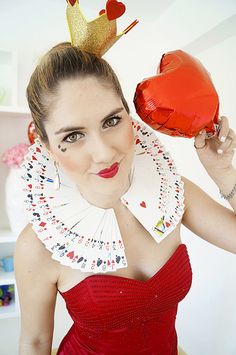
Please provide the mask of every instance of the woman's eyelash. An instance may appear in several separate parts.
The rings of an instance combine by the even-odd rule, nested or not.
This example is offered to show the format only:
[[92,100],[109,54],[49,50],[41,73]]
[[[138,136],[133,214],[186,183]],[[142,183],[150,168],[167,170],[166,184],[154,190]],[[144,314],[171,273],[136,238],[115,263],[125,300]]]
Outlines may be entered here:
[[68,135],[64,138],[63,139],[62,141],[67,143],[71,143],[73,142],[66,140],[70,137],[76,135],[81,135],[82,133],[76,131],[74,132],[73,132]]
[[[68,143],[74,143],[72,142],[67,140],[69,137],[77,135],[81,135],[84,133],[76,131],[75,131],[73,132],[72,132],[68,135],[65,137],[64,137],[62,141]],[[112,117],[106,120],[104,124],[105,124],[110,121],[114,120],[118,120],[115,122],[117,123],[111,126],[107,126],[109,127],[113,127],[117,126],[122,118],[118,116],[113,116],[115,117]],[[75,140],[76,141],[79,139]]]
[[112,117],[106,120],[105,123],[107,122],[115,119],[118,120],[116,124],[113,126],[115,126],[119,123],[122,118],[118,116],[113,116],[115,117]]

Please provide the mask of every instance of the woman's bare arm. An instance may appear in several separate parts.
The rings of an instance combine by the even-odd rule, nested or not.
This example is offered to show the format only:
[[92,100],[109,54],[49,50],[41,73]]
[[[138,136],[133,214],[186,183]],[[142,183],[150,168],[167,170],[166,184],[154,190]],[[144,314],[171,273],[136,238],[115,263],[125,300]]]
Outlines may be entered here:
[[32,230],[31,225],[28,225],[21,233],[17,241],[14,256],[14,263],[16,279],[19,296],[21,315],[21,329],[19,345],[19,355],[47,355],[51,354],[51,350],[54,325],[54,314],[57,291],[56,282],[57,284],[57,262],[51,259],[51,254],[45,247]]
[[185,197],[185,211],[182,222],[187,228],[200,237],[205,240],[221,248],[233,253],[236,253],[236,214],[231,210],[218,203],[207,194],[198,186],[186,178],[182,177],[184,183]]

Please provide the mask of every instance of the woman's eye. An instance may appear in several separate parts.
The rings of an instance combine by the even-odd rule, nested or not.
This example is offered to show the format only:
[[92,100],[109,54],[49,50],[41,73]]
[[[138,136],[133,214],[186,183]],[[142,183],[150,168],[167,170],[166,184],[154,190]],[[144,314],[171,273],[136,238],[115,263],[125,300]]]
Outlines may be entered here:
[[[66,136],[63,140],[63,142],[69,143],[73,143],[77,141],[83,136],[82,133],[76,132],[72,132],[72,133]],[[112,117],[105,121],[105,125],[109,126],[107,127],[112,127],[117,125],[121,119],[121,117]]]
[[73,143],[77,141],[81,136],[81,134],[74,132],[70,134],[63,139],[63,141],[69,143]]
[[105,121],[105,124],[109,125],[107,126],[109,127],[116,126],[119,122],[121,119],[121,117],[113,117]]

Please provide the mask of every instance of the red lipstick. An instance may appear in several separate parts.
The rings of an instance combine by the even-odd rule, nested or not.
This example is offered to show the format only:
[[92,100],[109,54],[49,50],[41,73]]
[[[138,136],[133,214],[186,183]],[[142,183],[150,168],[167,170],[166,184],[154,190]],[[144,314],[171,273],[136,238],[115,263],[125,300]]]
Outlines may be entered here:
[[97,175],[101,176],[99,177],[107,178],[111,178],[116,175],[119,169],[119,163],[117,162],[113,164],[110,168],[101,170]]

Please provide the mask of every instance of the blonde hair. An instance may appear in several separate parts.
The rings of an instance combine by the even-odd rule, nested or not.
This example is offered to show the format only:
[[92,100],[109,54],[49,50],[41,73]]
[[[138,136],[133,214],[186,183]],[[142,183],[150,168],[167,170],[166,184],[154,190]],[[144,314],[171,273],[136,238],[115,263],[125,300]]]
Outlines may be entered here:
[[47,144],[49,143],[44,124],[48,117],[53,100],[56,96],[59,84],[63,80],[69,79],[84,78],[88,76],[93,76],[99,79],[103,83],[110,84],[119,96],[127,112],[130,113],[128,105],[125,99],[118,79],[115,73],[109,64],[103,59],[89,53],[81,51],[78,47],[74,47],[68,42],[64,42],[58,44],[50,49],[42,58],[32,74],[26,91],[28,103],[36,129],[36,131],[42,141]]

